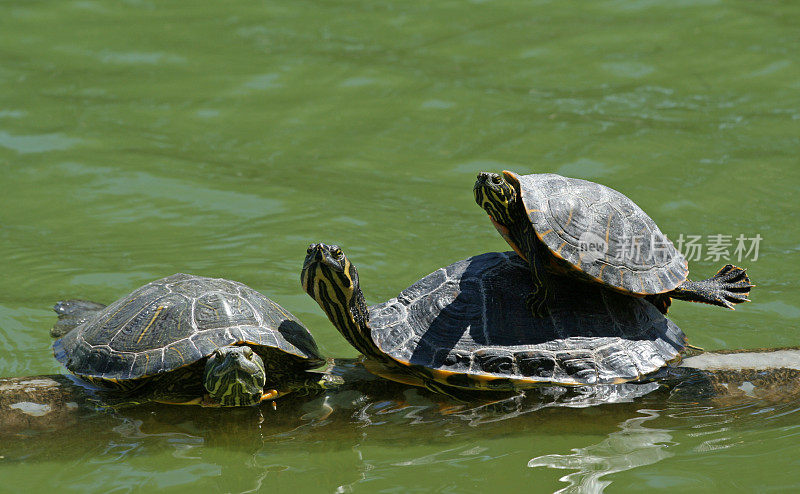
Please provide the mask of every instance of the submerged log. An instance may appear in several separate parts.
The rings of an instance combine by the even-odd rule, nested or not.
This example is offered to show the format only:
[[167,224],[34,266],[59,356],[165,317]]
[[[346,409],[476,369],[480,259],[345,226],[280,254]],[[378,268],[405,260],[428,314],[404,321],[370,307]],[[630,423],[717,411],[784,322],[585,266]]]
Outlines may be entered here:
[[63,375],[40,375],[24,377],[0,378],[0,434],[28,430],[46,430],[54,428],[64,428],[74,425],[83,417],[97,412],[100,408],[100,403],[93,388],[74,377]]
[[[383,379],[367,371],[359,360],[349,359],[330,360],[328,366],[319,374],[337,377],[339,385],[312,395],[289,395],[274,402],[260,405],[273,421],[291,421],[301,417],[327,418],[334,412],[343,412],[347,421],[356,410],[362,410],[372,405],[387,408],[407,405],[410,391],[427,406],[440,409],[445,413],[461,412],[518,415],[547,407],[580,407],[632,401],[643,396],[663,396],[664,401],[694,402],[705,401],[728,403],[745,400],[760,400],[772,402],[788,402],[800,399],[800,348],[769,349],[706,352],[684,358],[679,364],[666,368],[640,381],[613,385],[568,387],[558,386],[545,386],[514,396],[479,392],[465,393],[461,401],[435,394],[424,389]],[[109,420],[120,413],[128,414],[131,407],[120,408],[117,393],[95,388],[72,376],[64,375],[41,375],[24,377],[0,378],[0,435],[13,435],[62,430],[78,425],[85,429],[88,420]],[[179,417],[191,407],[149,404]]]

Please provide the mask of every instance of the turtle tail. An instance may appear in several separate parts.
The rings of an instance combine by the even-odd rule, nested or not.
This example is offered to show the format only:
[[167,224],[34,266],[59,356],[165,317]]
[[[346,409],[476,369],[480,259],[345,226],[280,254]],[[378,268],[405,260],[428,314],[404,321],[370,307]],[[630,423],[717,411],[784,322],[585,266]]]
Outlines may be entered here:
[[734,309],[734,305],[749,301],[749,295],[751,288],[755,286],[751,282],[744,269],[728,264],[721,269],[711,278],[700,281],[687,281],[672,291],[665,294],[670,297],[681,300],[704,303]]
[[94,315],[106,307],[105,305],[94,302],[76,299],[57,302],[52,309],[58,314],[58,320],[50,330],[50,336],[54,338],[59,338],[63,336],[73,329],[87,321]]

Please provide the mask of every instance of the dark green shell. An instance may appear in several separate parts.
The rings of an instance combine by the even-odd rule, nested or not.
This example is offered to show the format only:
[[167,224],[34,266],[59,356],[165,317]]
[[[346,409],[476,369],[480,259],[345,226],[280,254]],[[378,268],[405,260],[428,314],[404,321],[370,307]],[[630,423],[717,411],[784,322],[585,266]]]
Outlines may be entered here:
[[[520,195],[536,234],[555,255],[592,278],[610,287],[635,294],[648,295],[671,291],[685,281],[688,273],[687,261],[643,210],[622,193],[597,183],[550,174],[519,175],[505,171],[506,177],[518,180]],[[589,252],[588,248],[592,243],[606,247],[604,252]]]
[[535,318],[523,302],[530,289],[530,274],[526,262],[513,252],[484,254],[460,261],[431,273],[385,303],[370,307],[370,321],[373,339],[381,351],[397,363],[425,370],[433,380],[454,386],[469,388],[515,389],[550,383],[576,385],[626,382],[650,374],[678,357],[686,342],[684,333],[647,301],[617,293],[589,283],[576,283],[574,279],[553,275],[548,279],[554,295],[549,317]]
[[145,285],[108,306],[91,319],[53,343],[55,357],[75,374],[101,384],[124,386],[126,381],[161,375],[204,359],[220,347],[235,344],[248,344],[268,362],[277,354],[288,358],[287,363],[306,368],[319,365],[323,360],[310,333],[293,315],[260,293],[238,282],[181,274],[176,274]]

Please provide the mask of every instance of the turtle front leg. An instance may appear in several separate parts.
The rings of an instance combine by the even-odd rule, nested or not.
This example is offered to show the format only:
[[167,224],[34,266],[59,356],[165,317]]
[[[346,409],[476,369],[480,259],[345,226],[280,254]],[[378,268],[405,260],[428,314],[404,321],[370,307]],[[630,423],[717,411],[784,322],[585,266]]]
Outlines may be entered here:
[[531,291],[526,298],[526,306],[531,312],[533,316],[539,318],[549,316],[549,304],[551,297],[545,279],[546,279],[545,270],[546,254],[543,247],[536,241],[532,241],[527,251],[531,274]]
[[311,396],[324,391],[332,390],[336,390],[346,383],[341,376],[330,373],[329,369],[321,371],[317,370],[312,371],[308,371],[305,377],[296,383],[292,383],[291,387],[294,392],[302,396]]

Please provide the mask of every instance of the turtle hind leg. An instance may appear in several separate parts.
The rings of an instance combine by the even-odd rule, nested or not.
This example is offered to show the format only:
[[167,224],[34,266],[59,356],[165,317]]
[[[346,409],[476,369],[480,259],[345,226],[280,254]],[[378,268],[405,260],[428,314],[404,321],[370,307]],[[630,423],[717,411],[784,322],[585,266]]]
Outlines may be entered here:
[[70,299],[72,300],[59,301],[54,305],[53,309],[58,315],[58,320],[50,330],[50,336],[54,338],[59,338],[63,336],[73,329],[82,324],[106,307],[104,304],[78,299]]
[[728,264],[721,269],[711,278],[699,281],[692,281],[688,280],[674,290],[665,294],[673,298],[681,300],[704,303],[734,309],[734,305],[749,301],[750,289],[755,286],[751,282],[744,269]]

